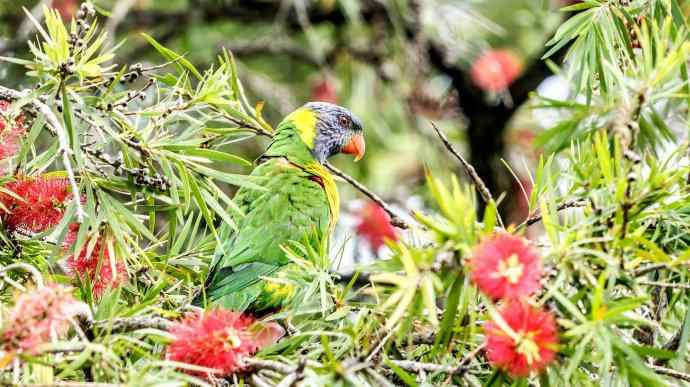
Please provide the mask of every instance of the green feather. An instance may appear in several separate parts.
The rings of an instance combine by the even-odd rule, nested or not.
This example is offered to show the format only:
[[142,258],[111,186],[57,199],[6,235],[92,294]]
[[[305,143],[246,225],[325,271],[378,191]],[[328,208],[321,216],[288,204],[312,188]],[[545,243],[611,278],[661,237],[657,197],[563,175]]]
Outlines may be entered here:
[[207,303],[241,311],[248,310],[256,312],[279,307],[288,301],[293,292],[273,282],[264,281],[265,277],[278,277],[290,262],[281,247],[290,241],[306,241],[315,245],[319,238],[330,237],[331,212],[325,189],[305,167],[315,162],[308,147],[302,140],[293,122],[287,120],[280,125],[272,144],[264,155],[265,161],[254,169],[252,176],[261,177],[262,186],[266,190],[256,190],[242,187],[233,200],[245,215],[238,222],[238,230],[233,233],[229,226],[222,226],[220,234],[222,242],[217,248],[205,286],[205,292],[200,295]]

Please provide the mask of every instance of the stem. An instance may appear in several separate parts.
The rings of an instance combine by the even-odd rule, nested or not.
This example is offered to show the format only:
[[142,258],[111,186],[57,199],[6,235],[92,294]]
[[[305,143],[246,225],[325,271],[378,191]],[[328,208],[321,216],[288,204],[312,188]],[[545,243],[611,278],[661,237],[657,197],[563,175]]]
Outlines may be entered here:
[[4,275],[5,272],[15,269],[20,269],[30,273],[33,277],[36,284],[41,289],[44,285],[43,278],[41,274],[38,269],[33,266],[26,263],[19,263],[14,263],[4,267],[0,267],[0,275]]
[[654,365],[648,365],[653,371],[659,374],[672,377],[681,380],[690,382],[690,374],[685,373],[672,369],[660,366]]
[[172,326],[173,322],[161,317],[132,317],[130,318],[116,318],[108,320],[103,320],[91,322],[88,328],[92,330],[96,328],[109,330],[111,332],[116,332],[129,331],[147,328],[151,328],[163,330],[167,330]]
[[[578,199],[569,200],[564,202],[557,206],[556,211],[561,211],[565,209],[570,208],[582,207],[586,205],[586,202],[582,201]],[[529,226],[542,220],[542,214],[536,214],[530,216],[524,221],[515,228],[519,229],[528,226]]]
[[[439,137],[448,151],[457,158],[467,174],[474,183],[482,198],[485,204],[495,203],[492,194],[473,166],[455,149],[448,139],[435,124],[436,123],[430,121],[431,124],[436,133]],[[500,214],[496,207],[497,221],[500,227],[505,228]]]
[[387,203],[356,180],[338,169],[326,161],[324,165],[335,175],[343,179],[366,196],[379,205],[390,217],[390,223],[394,226],[403,229],[408,229],[410,228],[409,224],[396,214]]

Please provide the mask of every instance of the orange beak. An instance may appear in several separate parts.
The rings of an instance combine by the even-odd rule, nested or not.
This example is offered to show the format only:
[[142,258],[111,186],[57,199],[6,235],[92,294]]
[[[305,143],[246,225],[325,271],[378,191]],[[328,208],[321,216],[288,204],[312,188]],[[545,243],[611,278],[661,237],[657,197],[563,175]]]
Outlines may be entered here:
[[360,133],[354,135],[347,144],[343,147],[341,151],[342,153],[355,155],[355,162],[362,159],[365,153],[365,143],[363,135]]

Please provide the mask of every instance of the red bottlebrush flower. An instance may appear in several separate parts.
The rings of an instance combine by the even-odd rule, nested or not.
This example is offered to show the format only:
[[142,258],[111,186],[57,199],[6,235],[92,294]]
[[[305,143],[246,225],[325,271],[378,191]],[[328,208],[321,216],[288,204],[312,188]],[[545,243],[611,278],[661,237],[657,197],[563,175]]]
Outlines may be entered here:
[[333,104],[337,103],[337,91],[334,83],[331,78],[325,77],[315,82],[312,87],[311,92],[311,99],[314,101],[319,101],[333,103]]
[[41,344],[47,343],[54,337],[60,337],[66,334],[73,322],[74,316],[82,314],[89,314],[88,307],[84,304],[74,299],[72,295],[72,289],[62,285],[50,284],[42,288],[37,289],[31,292],[19,295],[5,323],[6,328],[2,333],[1,337],[2,347],[4,351],[35,354]]
[[[99,239],[94,242],[89,240],[86,241],[78,254],[69,255],[66,262],[69,271],[74,275],[82,279],[88,278],[91,284],[94,297],[99,298],[106,289],[113,289],[119,287],[127,281],[128,277],[127,271],[123,262],[115,258],[112,260],[108,249],[104,247],[102,241]],[[70,251],[77,239],[80,224],[74,223],[69,226],[68,232],[63,242],[63,247],[65,251]]]
[[53,0],[52,7],[56,9],[64,21],[70,20],[76,13],[78,9],[78,5],[79,1],[77,0]]
[[0,216],[9,230],[24,230],[32,232],[42,232],[58,224],[63,217],[65,205],[72,196],[67,179],[42,177],[34,178],[26,178],[22,177],[15,181],[5,184],[5,188],[15,193],[21,200],[7,194],[0,193],[0,201],[8,211],[0,210]]
[[488,92],[500,92],[506,90],[515,80],[520,74],[522,70],[522,65],[520,59],[511,51],[503,49],[498,49],[494,50],[490,50],[481,54],[475,61],[471,67],[470,73],[472,81],[481,89]]
[[242,369],[241,363],[242,359],[255,353],[260,348],[249,328],[256,320],[237,312],[223,309],[217,309],[203,312],[189,314],[180,322],[175,324],[169,331],[174,337],[173,342],[167,346],[166,359],[170,360],[209,368],[216,371],[207,373],[192,371],[187,371],[193,375],[207,377],[214,376],[218,377],[232,374]]
[[[0,160],[13,156],[19,149],[21,139],[26,133],[26,129],[24,123],[24,116],[20,114],[12,123],[9,123],[0,115]],[[0,112],[7,112],[11,103],[5,100],[0,100]]]
[[391,224],[389,215],[377,204],[373,202],[369,202],[364,208],[360,215],[360,221],[356,228],[357,234],[367,240],[373,250],[376,251],[383,245],[385,240],[398,241],[398,236],[394,228]]
[[494,321],[490,321],[485,324],[484,329],[486,336],[486,349],[488,361],[495,367],[504,370],[514,377],[526,377],[532,372],[538,373],[554,360],[558,345],[557,330],[555,320],[550,312],[532,307],[523,301],[511,300],[500,311],[500,315],[505,324]]
[[498,233],[483,241],[476,247],[470,263],[472,270],[472,278],[479,288],[488,296],[493,299],[518,298],[533,294],[540,289],[541,267],[540,256],[529,246],[524,238],[504,233]]

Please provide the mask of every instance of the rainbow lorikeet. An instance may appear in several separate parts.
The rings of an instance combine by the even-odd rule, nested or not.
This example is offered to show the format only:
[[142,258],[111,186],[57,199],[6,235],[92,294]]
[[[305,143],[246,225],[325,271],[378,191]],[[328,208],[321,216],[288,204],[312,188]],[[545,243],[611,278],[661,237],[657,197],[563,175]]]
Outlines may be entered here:
[[262,312],[281,307],[290,299],[294,291],[291,286],[264,279],[278,277],[290,262],[281,246],[290,241],[306,241],[313,243],[330,237],[339,214],[339,197],[333,176],[322,164],[330,157],[339,153],[353,154],[356,162],[364,156],[365,147],[361,121],[345,108],[325,102],[311,102],[291,113],[280,123],[270,144],[251,175],[259,177],[264,190],[241,188],[233,199],[244,214],[234,231],[225,225],[221,232],[221,242],[216,251],[203,291],[196,300],[199,305],[203,299],[211,306],[221,306],[238,311]]

